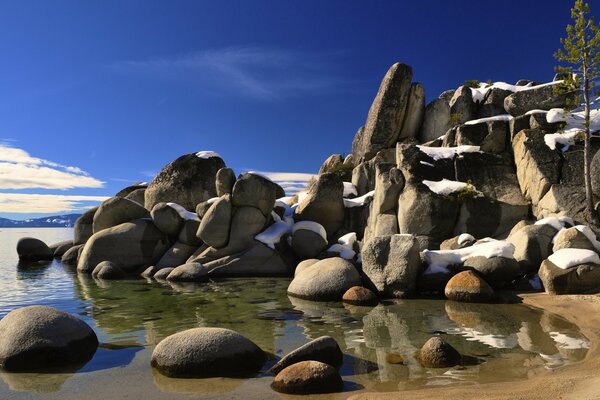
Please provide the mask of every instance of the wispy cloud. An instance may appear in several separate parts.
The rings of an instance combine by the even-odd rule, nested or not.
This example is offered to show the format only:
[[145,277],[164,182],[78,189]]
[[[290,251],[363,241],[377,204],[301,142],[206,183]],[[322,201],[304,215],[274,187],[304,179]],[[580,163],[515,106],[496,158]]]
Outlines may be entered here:
[[21,213],[25,214],[38,213],[55,213],[80,211],[88,206],[96,204],[107,199],[107,197],[101,196],[56,195],[52,194],[34,194],[12,193],[0,193],[0,211],[4,213]]
[[280,185],[285,191],[287,195],[291,195],[305,189],[308,183],[315,175],[306,173],[286,172],[251,171],[257,173],[258,173],[272,180]]
[[104,182],[92,177],[86,172],[77,167],[61,165],[61,164],[32,156],[24,150],[4,143],[0,143],[0,189],[28,189],[35,188],[63,190],[77,188],[100,188],[104,186]]
[[221,49],[209,50],[147,60],[124,61],[111,65],[113,69],[124,72],[130,72],[155,77],[184,80],[186,84],[195,83],[206,89],[221,93],[225,91],[230,94],[241,95],[263,100],[272,100],[310,92],[319,92],[342,88],[345,84],[338,76],[332,56],[305,53],[291,50],[256,47],[229,47]]

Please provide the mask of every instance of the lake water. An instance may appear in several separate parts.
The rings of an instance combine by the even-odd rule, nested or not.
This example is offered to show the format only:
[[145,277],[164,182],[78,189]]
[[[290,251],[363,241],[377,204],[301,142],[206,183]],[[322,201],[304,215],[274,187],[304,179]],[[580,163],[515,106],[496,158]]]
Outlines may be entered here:
[[[345,306],[340,303],[318,303],[290,298],[285,294],[289,279],[268,278],[220,280],[198,285],[168,285],[142,279],[121,281],[98,281],[56,261],[35,267],[20,268],[15,250],[18,239],[25,236],[37,237],[49,244],[72,238],[72,230],[63,228],[21,228],[0,230],[0,317],[18,307],[36,304],[50,305],[77,315],[94,328],[101,344],[93,359],[76,373],[38,374],[17,374],[0,372],[0,399],[42,398],[47,399],[111,399],[248,398],[281,398],[269,388],[272,378],[267,371],[277,358],[312,339],[325,335],[334,336],[346,355],[341,372],[347,392],[327,397],[344,398],[352,391],[394,391],[444,385],[473,385],[479,383],[528,379],[543,371],[583,359],[589,346],[588,340],[569,322],[548,312],[521,305],[475,304],[459,303],[442,300],[405,300],[391,301],[373,308]],[[273,356],[258,376],[252,379],[173,379],[162,376],[150,367],[151,350],[160,340],[173,333],[197,326],[226,327],[240,332]],[[414,354],[431,335],[439,335],[463,354],[472,356],[473,365],[447,369],[425,369],[414,359]]]

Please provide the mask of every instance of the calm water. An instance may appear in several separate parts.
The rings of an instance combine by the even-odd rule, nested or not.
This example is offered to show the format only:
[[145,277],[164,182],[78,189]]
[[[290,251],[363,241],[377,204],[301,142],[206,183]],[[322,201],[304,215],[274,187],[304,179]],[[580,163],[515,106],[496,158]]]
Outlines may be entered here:
[[[94,328],[102,344],[92,360],[75,374],[20,374],[0,373],[0,399],[40,398],[72,399],[87,398],[138,398],[151,399],[228,397],[235,398],[280,398],[268,387],[273,378],[265,371],[281,356],[312,339],[325,335],[335,337],[346,355],[341,372],[348,390],[392,391],[442,385],[470,385],[487,382],[526,379],[542,371],[580,360],[585,356],[589,343],[572,324],[550,313],[520,305],[477,305],[437,300],[414,300],[398,301],[372,308],[344,306],[337,303],[316,303],[286,297],[287,279],[238,279],[222,280],[199,285],[168,285],[140,279],[115,282],[99,281],[75,273],[74,269],[57,261],[32,268],[19,268],[15,249],[19,237],[33,236],[50,243],[72,238],[72,230],[61,228],[0,229],[0,317],[18,307],[35,304],[47,304],[78,315]],[[214,326],[230,328],[243,334],[274,355],[258,378],[247,380],[231,379],[179,380],[164,377],[152,370],[149,364],[152,348],[167,335],[195,326]],[[422,368],[414,358],[415,351],[433,334],[438,334],[464,354],[472,356],[476,363],[466,367],[434,370]],[[404,364],[391,363],[402,356]],[[331,397],[346,398],[346,393]]]

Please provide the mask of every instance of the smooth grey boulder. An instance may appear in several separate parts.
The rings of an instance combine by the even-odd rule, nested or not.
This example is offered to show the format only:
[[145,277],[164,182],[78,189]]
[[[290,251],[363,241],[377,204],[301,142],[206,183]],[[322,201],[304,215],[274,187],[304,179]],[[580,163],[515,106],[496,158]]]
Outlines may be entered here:
[[93,235],[85,245],[80,255],[77,268],[79,272],[91,273],[98,263],[105,261],[111,261],[117,264],[126,272],[133,272],[137,269],[155,264],[170,247],[170,242],[168,237],[158,230],[150,220],[136,220],[136,221],[124,223],[111,228],[105,229]]
[[[136,184],[126,187],[115,194],[115,197],[126,197],[138,190],[144,190],[148,187],[146,183],[136,183]],[[143,205],[143,201],[141,204]]]
[[236,177],[234,172],[231,168],[225,167],[218,170],[216,176],[216,191],[217,197],[221,197],[224,195],[232,193],[233,187],[236,181]]
[[187,210],[194,210],[198,204],[216,196],[216,175],[219,169],[226,167],[221,157],[200,157],[193,153],[181,156],[163,168],[147,187],[145,194],[145,208],[152,209],[158,202],[172,202],[180,205]]
[[391,149],[385,149],[380,151],[371,159],[369,161],[358,164],[352,171],[351,183],[356,187],[359,197],[375,189],[375,184],[376,166],[381,163],[396,163],[396,154],[395,149]]
[[170,274],[175,268],[173,267],[165,267],[167,268],[162,268],[155,272],[152,276],[155,280],[160,281],[165,281]]
[[425,112],[425,91],[424,86],[420,83],[412,83],[409,94],[403,123],[402,124],[402,128],[398,140],[413,139],[417,137],[422,125]]
[[362,266],[364,275],[380,295],[397,298],[404,297],[415,292],[417,278],[421,269],[421,261],[418,242],[413,235],[399,235],[394,235],[375,237],[363,245],[362,252]]
[[263,230],[267,222],[267,218],[262,213],[259,209],[252,207],[239,207],[234,211],[231,222],[231,228],[228,247],[241,249],[245,248],[254,241],[254,237]]
[[577,95],[576,91],[570,92],[563,94],[558,94],[554,92],[555,85],[545,85],[535,88],[516,92],[505,98],[504,103],[504,109],[513,116],[520,116],[534,109],[547,110],[554,108],[564,108],[569,101],[573,101]]
[[184,223],[180,232],[177,238],[177,241],[196,248],[200,247],[203,243],[197,236],[197,232],[199,228],[200,224],[200,219],[195,219],[190,218],[184,220]]
[[309,190],[307,194],[295,210],[295,219],[298,221],[313,221],[317,222],[323,226],[327,233],[327,237],[331,237],[337,231],[341,228],[344,222],[345,210],[343,198],[343,184],[340,178],[335,174],[329,172],[319,176],[315,184]]
[[178,241],[174,244],[164,253],[160,259],[156,264],[156,267],[161,268],[172,267],[176,267],[186,263],[186,260],[197,250],[198,246],[191,246],[184,243]]
[[317,361],[310,360],[308,361],[302,361],[286,368],[277,375],[271,385],[272,389],[282,393],[303,395],[312,394],[320,394],[340,392],[343,390],[343,382],[341,376],[335,368],[327,364]]
[[266,355],[259,347],[250,340],[238,333],[228,329],[203,327],[190,329],[169,336],[161,341],[155,348],[152,354],[151,365],[164,375],[176,378],[234,377],[251,375],[258,372],[266,361]]
[[183,227],[184,219],[175,208],[163,202],[155,204],[150,213],[153,222],[158,229],[165,234],[171,237],[176,237]]
[[131,200],[121,197],[114,197],[105,201],[100,205],[93,218],[93,232],[96,233],[102,230],[114,227],[123,223],[139,219],[150,217],[150,213],[141,205]]
[[519,276],[522,275],[521,269],[518,263],[515,259],[502,257],[486,257],[478,256],[469,258],[464,262],[463,267],[465,269],[474,269],[493,289],[501,288],[507,285]]
[[208,245],[217,248],[223,247],[227,245],[229,238],[232,216],[232,212],[233,208],[230,195],[226,194],[211,205],[202,218],[196,235],[201,240]]
[[373,237],[397,234],[399,230],[397,216],[398,200],[399,194],[403,188],[405,183],[404,177],[401,171],[396,168],[394,164],[386,163],[381,163],[376,166],[375,187],[375,191],[364,235],[363,241],[366,242]]
[[125,277],[126,275],[124,271],[114,263],[107,261],[103,261],[96,266],[92,272],[92,276],[95,278],[106,280],[121,279]]
[[172,282],[197,282],[204,281],[208,280],[208,271],[199,263],[195,263],[191,262],[193,263],[188,263],[178,266],[171,271],[165,280]]
[[555,295],[596,293],[600,291],[600,265],[594,264],[584,264],[566,269],[559,268],[549,260],[544,260],[541,265],[539,271],[539,276],[547,293]]
[[380,150],[393,147],[398,140],[405,116],[412,80],[412,68],[408,65],[395,63],[388,71],[382,81],[377,94],[370,108],[364,128],[355,138],[352,144],[352,152],[355,162],[369,161]]
[[0,367],[6,370],[14,372],[30,372],[39,371],[49,368],[80,365],[92,358],[98,346],[98,340],[93,330],[77,317],[54,308],[46,306],[34,305],[13,310],[0,320]]
[[446,134],[446,133],[452,126],[450,119],[450,110],[449,99],[438,98],[428,104],[425,109],[424,117],[419,136],[419,142],[422,143],[428,142],[436,139]]
[[570,228],[559,231],[557,235],[553,239],[553,245],[552,252],[556,252],[559,250],[566,248],[586,249],[588,250],[597,251],[586,235],[574,227]]
[[476,273],[470,270],[466,270],[455,275],[447,282],[444,292],[445,296],[450,300],[462,302],[481,303],[489,302],[489,301],[493,295],[493,290],[489,284],[485,281]]
[[269,179],[257,174],[250,173],[246,173],[239,176],[233,187],[231,199],[233,207],[243,207],[248,206],[258,208],[267,218],[273,209],[278,192],[278,185]]
[[135,190],[127,195],[125,198],[136,202],[143,206],[145,202],[145,188],[141,188]]
[[320,259],[314,258],[312,259],[307,259],[300,262],[296,267],[294,272],[294,276],[298,275],[300,273],[314,264],[320,261]]
[[322,336],[305,344],[289,353],[276,363],[270,370],[270,373],[277,374],[287,367],[298,362],[311,360],[323,362],[337,369],[340,368],[343,362],[343,354],[338,344],[335,339],[329,336]]
[[161,269],[155,266],[150,266],[144,270],[140,275],[145,278],[151,278]]
[[292,243],[291,245],[295,255],[301,260],[309,259],[313,259],[326,250],[328,242],[320,235],[310,230],[302,229],[297,229],[291,236]]
[[476,112],[477,110],[475,102],[473,100],[471,88],[464,86],[460,86],[455,92],[449,103],[450,109],[450,119],[451,125],[457,125],[462,124],[468,121],[476,119]]
[[202,219],[206,213],[213,203],[213,201],[205,201],[198,204],[195,209],[197,214],[200,219]]
[[338,168],[344,164],[344,159],[341,154],[332,154],[324,161],[319,170],[319,175],[329,172],[334,172],[336,168]]
[[96,212],[99,207],[97,206],[90,209],[83,213],[81,217],[76,220],[74,228],[74,245],[80,245],[85,244],[88,239],[93,235],[93,222],[94,216]]
[[65,240],[67,241],[62,241],[49,246],[53,253],[54,258],[61,258],[70,248],[74,246],[73,241],[74,240]]
[[17,243],[16,250],[20,261],[27,262],[50,261],[53,259],[53,250],[45,243],[39,239],[28,237],[23,237]]
[[342,299],[344,293],[351,287],[356,286],[361,284],[361,277],[353,264],[343,258],[337,257],[325,259],[311,265],[295,275],[287,290],[288,295],[308,300],[321,301],[338,301]]
[[552,252],[552,241],[557,232],[555,228],[548,224],[534,225],[524,226],[506,239],[515,246],[514,258],[519,264],[523,272],[536,272],[539,268],[543,260],[547,259]]
[[461,362],[461,356],[456,349],[435,335],[427,341],[419,351],[418,358],[422,365],[427,368],[447,368],[455,366]]
[[84,245],[85,244],[81,244],[79,245],[75,245],[65,252],[61,258],[61,262],[66,265],[77,265],[79,257],[83,249]]

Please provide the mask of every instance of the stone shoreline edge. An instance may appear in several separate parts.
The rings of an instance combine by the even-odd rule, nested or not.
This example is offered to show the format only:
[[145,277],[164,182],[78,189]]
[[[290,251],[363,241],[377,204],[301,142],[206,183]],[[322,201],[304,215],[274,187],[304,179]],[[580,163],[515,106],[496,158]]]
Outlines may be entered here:
[[558,399],[575,399],[579,400],[590,399],[600,399],[600,295],[573,295],[553,296],[542,293],[520,295],[523,299],[523,304],[542,309],[562,317],[578,326],[580,332],[590,340],[591,346],[584,360],[562,367],[544,372],[532,378],[520,381],[492,383],[462,387],[448,388],[442,387],[436,388],[384,393],[376,393],[368,392],[352,395],[348,399],[357,400],[375,399],[379,400],[398,399],[399,394],[402,398],[414,400],[459,399],[463,400],[474,399],[498,400],[535,399],[545,400]]

